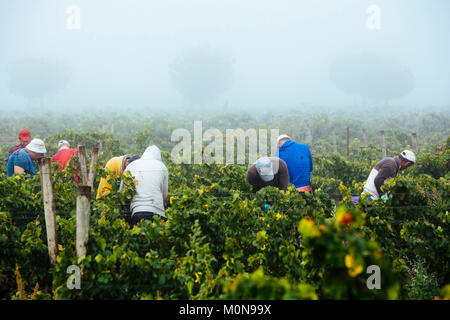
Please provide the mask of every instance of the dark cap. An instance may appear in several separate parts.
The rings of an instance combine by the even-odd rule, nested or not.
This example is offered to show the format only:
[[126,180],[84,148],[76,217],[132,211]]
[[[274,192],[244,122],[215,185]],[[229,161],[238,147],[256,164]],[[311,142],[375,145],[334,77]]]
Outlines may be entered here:
[[128,161],[128,163],[130,163],[136,160],[140,159],[140,156],[131,156]]

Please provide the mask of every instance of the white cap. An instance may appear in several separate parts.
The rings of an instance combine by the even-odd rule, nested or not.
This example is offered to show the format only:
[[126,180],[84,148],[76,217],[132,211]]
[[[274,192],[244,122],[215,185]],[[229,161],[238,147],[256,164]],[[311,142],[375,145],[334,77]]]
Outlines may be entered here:
[[59,149],[62,145],[66,144],[69,145],[69,142],[65,140],[60,140],[58,143],[58,147]]
[[34,138],[36,139],[31,140],[31,142],[25,148],[32,152],[39,153],[43,154],[47,152],[44,141],[40,139]]
[[288,135],[284,134],[285,135],[280,135],[277,139],[277,145],[280,141],[280,140],[288,138],[286,139],[290,139],[290,137]]
[[274,172],[272,164],[272,161],[267,157],[263,157],[259,159],[258,159],[255,166],[258,173],[262,180],[266,182],[271,181],[274,179]]
[[400,156],[404,158],[404,159],[413,163],[415,163],[416,158],[414,152],[413,152],[409,150],[405,150],[400,153]]

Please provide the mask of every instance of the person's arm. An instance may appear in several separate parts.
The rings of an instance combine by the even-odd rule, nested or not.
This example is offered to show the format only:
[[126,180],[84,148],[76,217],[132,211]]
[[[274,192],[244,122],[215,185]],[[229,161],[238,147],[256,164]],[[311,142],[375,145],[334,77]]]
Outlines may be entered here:
[[279,180],[280,186],[278,187],[282,190],[286,191],[289,184],[289,172],[286,163],[282,160],[280,158],[279,169]]
[[246,183],[247,183],[251,184],[250,179],[251,179],[250,170],[252,167],[252,166],[247,170],[246,177]]
[[164,172],[163,193],[163,200],[166,201],[168,194],[168,172],[166,169]]
[[[101,178],[99,184],[96,199],[98,199],[109,194],[112,190],[112,185],[107,182],[107,180],[111,178],[109,174],[107,174],[106,178]],[[106,165],[105,168],[106,171],[111,171],[112,166],[113,164],[111,160],[109,160]]]
[[14,173],[17,174],[23,174],[25,170],[24,169],[24,168],[15,165],[14,168]]
[[[122,176],[127,176],[129,173],[132,177],[133,175],[133,174],[131,170],[130,171],[131,167],[129,166],[127,167],[126,167],[122,174]],[[123,192],[124,187],[124,183],[122,179],[121,179],[119,188],[119,192]],[[136,187],[136,184],[135,185]]]
[[246,182],[252,185],[252,192],[255,193],[259,190],[260,190],[259,184],[256,178],[256,177],[258,174],[256,170],[256,166],[254,165],[253,165],[247,170],[246,181]]
[[[31,158],[27,157],[22,154],[20,155],[18,155],[14,160],[14,173],[17,174],[23,174],[26,170],[30,170],[30,166],[33,166]],[[33,172],[29,172],[29,173],[33,174]]]
[[112,187],[107,181],[107,179],[101,177],[100,182],[98,187],[97,196],[96,198],[98,199],[106,195],[111,192],[112,188]]
[[313,170],[313,166],[312,155],[310,150],[308,146],[309,161],[310,163],[310,172],[314,171]]
[[382,166],[384,167],[381,167],[377,175],[374,180],[375,187],[377,191],[379,196],[381,196],[382,192],[381,190],[381,186],[385,184],[383,183],[388,179],[394,176],[394,171],[391,167],[387,166]]

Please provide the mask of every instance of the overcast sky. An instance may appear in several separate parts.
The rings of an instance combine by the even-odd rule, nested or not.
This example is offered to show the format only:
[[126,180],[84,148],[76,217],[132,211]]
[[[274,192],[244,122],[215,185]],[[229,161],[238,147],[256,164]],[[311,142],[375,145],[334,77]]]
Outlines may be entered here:
[[[359,97],[340,92],[330,79],[330,66],[336,58],[367,53],[374,54],[394,61],[411,70],[415,78],[415,89],[407,95],[390,103],[415,106],[450,106],[450,0],[379,0],[375,1],[357,0],[161,0],[0,0],[0,109],[9,111],[26,106],[27,100],[11,91],[7,69],[14,61],[30,58],[43,58],[57,60],[70,70],[71,76],[66,88],[45,100],[46,108],[106,107],[104,106],[173,110],[185,106],[186,102],[172,84],[169,67],[175,58],[190,48],[209,47],[232,58],[233,81],[231,87],[210,104],[211,108],[222,108],[226,102],[228,107],[272,109],[317,104],[332,107],[336,105],[355,105],[361,101]],[[381,9],[380,29],[370,29],[367,24],[369,16],[366,11],[370,5],[376,5]],[[71,4],[80,7],[80,29],[70,30],[67,25],[69,15],[66,11]]]

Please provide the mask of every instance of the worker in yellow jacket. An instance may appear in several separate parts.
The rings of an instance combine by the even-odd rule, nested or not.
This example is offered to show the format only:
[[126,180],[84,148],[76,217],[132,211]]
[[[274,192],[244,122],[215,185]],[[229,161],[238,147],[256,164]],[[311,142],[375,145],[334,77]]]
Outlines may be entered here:
[[111,192],[113,186],[106,181],[111,178],[111,175],[116,175],[120,177],[128,165],[132,162],[140,158],[139,156],[133,156],[123,155],[125,156],[114,157],[109,160],[105,166],[105,170],[109,173],[106,178],[101,178],[98,189],[96,198],[98,199],[107,195]]

